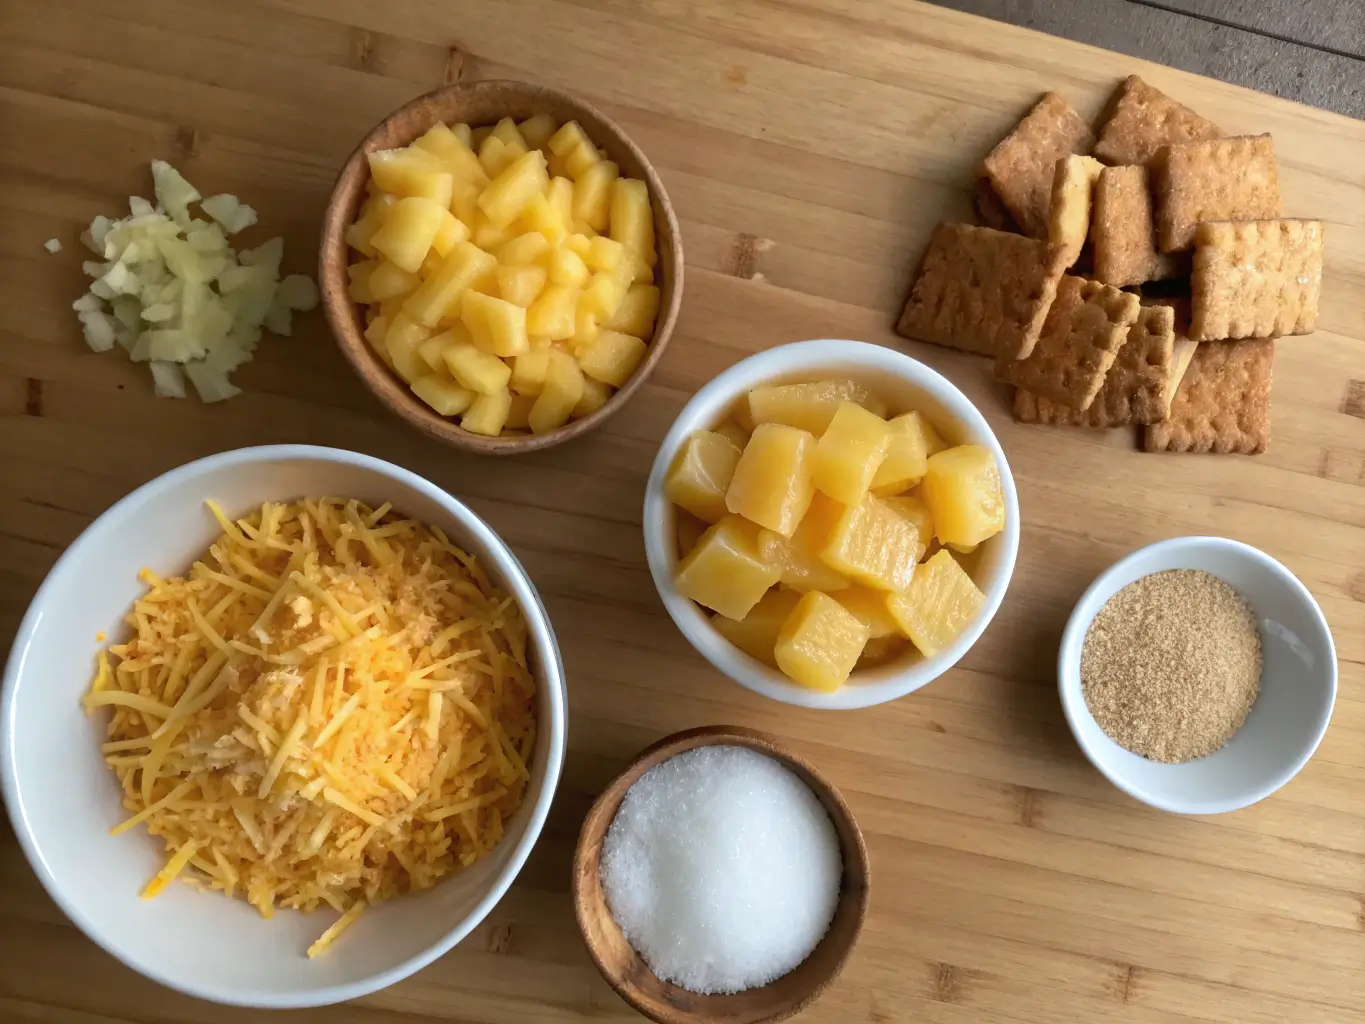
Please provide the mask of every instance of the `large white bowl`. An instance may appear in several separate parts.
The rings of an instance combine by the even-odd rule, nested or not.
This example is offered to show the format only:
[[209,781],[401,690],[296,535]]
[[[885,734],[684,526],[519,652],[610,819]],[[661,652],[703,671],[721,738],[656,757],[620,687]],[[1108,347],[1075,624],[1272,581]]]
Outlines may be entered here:
[[[276,446],[237,450],[188,464],[145,485],[102,514],[61,557],[41,587],[21,625],[5,674],[0,716],[0,763],[5,801],[23,849],[50,895],[86,934],[130,967],[172,988],[220,1003],[277,1008],[330,1004],[364,995],[410,975],[454,946],[489,913],[521,868],[545,821],[560,773],[565,745],[565,685],[557,644],[544,608],[523,568],[503,542],[468,508],[428,481],[384,461],[345,451],[307,446]],[[280,911],[268,922],[246,903],[178,884],[147,902],[138,893],[164,862],[160,844],[140,828],[112,838],[108,830],[124,817],[118,784],[101,758],[104,716],[87,717],[79,701],[90,682],[101,630],[116,638],[124,629],[122,617],[143,588],[135,576],[145,566],[163,575],[183,573],[219,532],[203,503],[215,498],[229,514],[241,514],[265,501],[321,495],[350,496],[375,505],[387,501],[420,521],[438,526],[478,559],[493,580],[517,599],[529,624],[532,665],[538,681],[539,728],[528,793],[495,852],[428,890],[370,908],[322,957],[308,961],[304,951],[336,915]]]
[[[842,340],[814,340],[778,346],[742,360],[705,385],[683,408],[656,455],[646,489],[643,518],[646,553],[652,575],[667,611],[688,640],[716,669],[750,690],[789,704],[826,709],[851,709],[875,705],[899,698],[928,684],[954,666],[983,633],[1003,600],[1016,560],[1019,541],[1019,511],[1016,487],[1003,450],[984,417],[959,389],[932,369],[896,350],[861,342]],[[694,431],[719,425],[741,397],[755,386],[827,379],[854,379],[885,395],[895,408],[923,411],[950,444],[973,443],[989,449],[998,464],[1006,508],[1005,530],[981,545],[972,574],[986,598],[983,607],[954,643],[930,659],[912,652],[882,667],[856,672],[843,688],[828,694],[801,686],[731,645],[711,624],[707,613],[678,591],[673,581],[677,564],[676,511],[664,494],[664,480],[684,441]]]
[[[1156,543],[1133,552],[1100,575],[1074,607],[1060,645],[1058,668],[1060,695],[1066,718],[1084,754],[1107,779],[1137,800],[1168,812],[1210,814],[1240,809],[1265,798],[1290,780],[1312,756],[1327,728],[1337,691],[1337,658],[1325,616],[1308,590],[1286,567],[1262,551],[1237,541],[1214,537],[1182,537]],[[1115,593],[1146,574],[1173,569],[1204,570],[1222,579],[1250,604],[1258,620],[1263,657],[1260,694],[1242,727],[1223,748],[1209,756],[1180,764],[1158,763],[1124,749],[1102,732],[1087,707],[1081,687],[1080,660],[1085,637],[1096,614]]]

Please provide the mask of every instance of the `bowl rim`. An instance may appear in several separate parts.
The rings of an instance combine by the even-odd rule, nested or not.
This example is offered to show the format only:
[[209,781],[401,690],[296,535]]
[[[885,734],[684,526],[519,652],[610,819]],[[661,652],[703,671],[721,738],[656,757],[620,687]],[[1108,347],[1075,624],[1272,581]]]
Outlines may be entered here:
[[[688,641],[717,671],[751,691],[796,706],[828,710],[850,710],[882,704],[921,689],[953,668],[987,629],[1005,598],[1016,564],[1021,531],[1017,487],[1003,447],[984,415],[956,385],[932,368],[900,350],[867,342],[844,339],[814,339],[783,344],[747,356],[726,369],[694,394],[678,414],[657,451],[645,489],[643,508],[644,545],[652,578],[667,612]],[[974,622],[946,649],[878,682],[845,686],[829,694],[802,687],[729,644],[705,620],[704,614],[675,588],[669,554],[672,542],[665,534],[662,521],[668,505],[662,483],[684,437],[705,425],[702,409],[709,415],[735,401],[744,390],[763,379],[780,379],[799,375],[801,366],[767,368],[771,362],[799,362],[820,373],[819,366],[845,364],[863,371],[884,372],[926,392],[948,409],[958,424],[975,436],[969,441],[990,449],[999,467],[1007,521],[998,537],[1004,548],[996,577]]]
[[[1216,814],[1239,810],[1267,798],[1291,780],[1312,758],[1329,726],[1338,690],[1338,661],[1330,625],[1315,598],[1299,578],[1273,556],[1251,545],[1229,538],[1207,535],[1192,535],[1169,538],[1136,548],[1099,573],[1072,607],[1058,647],[1057,673],[1059,697],[1070,732],[1088,761],[1111,784],[1134,799],[1156,809],[1177,814]],[[1116,772],[1085,738],[1079,723],[1094,720],[1081,693],[1079,658],[1084,636],[1104,603],[1095,601],[1097,595],[1112,587],[1112,582],[1139,561],[1155,556],[1174,556],[1193,549],[1219,550],[1267,569],[1310,610],[1325,635],[1328,672],[1328,700],[1309,744],[1267,783],[1248,790],[1241,796],[1224,800],[1167,800]],[[1170,557],[1166,569],[1180,568],[1184,559]],[[1081,610],[1093,604],[1087,615]]]
[[[567,738],[567,695],[562,655],[550,618],[528,573],[505,542],[467,505],[425,478],[383,459],[343,449],[297,444],[243,447],[191,461],[156,477],[124,496],[95,518],[67,548],[49,570],[22,619],[0,684],[0,788],[12,827],[29,864],[50,897],[83,934],[129,968],[173,990],[223,1005],[268,1009],[293,1009],[329,1005],[370,994],[404,979],[450,950],[473,930],[499,902],[519,874],[544,827],[561,773]],[[47,598],[62,573],[80,562],[99,541],[98,533],[110,520],[135,508],[170,485],[238,465],[286,460],[306,459],[350,465],[396,480],[442,506],[506,564],[497,566],[526,613],[531,633],[540,632],[551,661],[541,682],[548,697],[549,752],[543,780],[524,832],[501,872],[470,914],[450,928],[439,941],[394,967],[351,982],[279,994],[260,995],[238,989],[221,991],[198,985],[129,959],[117,945],[94,931],[78,905],[69,899],[56,878],[52,875],[31,832],[18,789],[14,759],[15,705],[17,690]]]
[[[446,84],[409,100],[381,119],[356,145],[341,166],[324,207],[318,253],[318,281],[324,315],[336,343],[364,386],[386,409],[430,437],[464,451],[501,456],[523,454],[559,445],[590,432],[621,409],[655,370],[677,326],[684,283],[684,262],[681,230],[674,207],[652,162],[621,126],[594,105],[563,89],[514,79],[493,79]],[[662,302],[645,357],[630,378],[598,409],[549,432],[505,438],[468,433],[452,420],[427,415],[425,405],[391,374],[342,310],[355,305],[346,294],[345,273],[349,251],[343,236],[347,227],[340,193],[351,186],[351,179],[367,176],[366,155],[391,124],[424,107],[457,95],[475,95],[512,89],[532,96],[548,97],[603,124],[617,145],[629,152],[642,169],[656,213],[668,226],[673,270],[667,282],[659,282]]]

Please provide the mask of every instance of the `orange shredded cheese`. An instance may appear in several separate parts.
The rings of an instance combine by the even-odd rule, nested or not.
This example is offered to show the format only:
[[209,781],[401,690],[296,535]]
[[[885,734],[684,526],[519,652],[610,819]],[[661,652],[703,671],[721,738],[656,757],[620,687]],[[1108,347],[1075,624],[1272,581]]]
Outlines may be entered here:
[[120,781],[129,818],[113,829],[116,834],[143,824],[166,845],[167,862],[142,892],[152,898],[177,878],[250,901],[267,918],[279,907],[310,911],[326,905],[342,915],[306,952],[320,954],[368,906],[430,885],[493,850],[524,795],[535,737],[535,682],[526,661],[527,628],[516,602],[493,586],[475,561],[435,529],[353,500],[324,498],[264,506],[236,522],[208,503],[223,532],[186,576],[163,580],[146,569],[139,575],[149,588],[126,617],[132,637],[101,652],[84,706],[112,712],[102,752]]

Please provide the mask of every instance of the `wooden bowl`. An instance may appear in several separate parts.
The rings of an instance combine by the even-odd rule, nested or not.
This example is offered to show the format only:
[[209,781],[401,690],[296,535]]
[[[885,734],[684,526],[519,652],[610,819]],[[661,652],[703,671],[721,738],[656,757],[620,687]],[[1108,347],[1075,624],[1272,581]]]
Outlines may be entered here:
[[[658,1024],[755,1024],[784,1020],[810,1006],[839,975],[856,943],[868,907],[871,873],[862,834],[843,798],[808,762],[780,746],[776,740],[762,733],[738,727],[709,726],[676,733],[645,749],[602,793],[584,819],[575,854],[572,883],[576,917],[590,955],[604,977],[627,1003]],[[610,913],[600,879],[600,857],[605,836],[627,791],[646,771],[680,753],[705,745],[741,745],[772,757],[802,777],[826,809],[838,835],[843,863],[840,896],[828,931],[808,958],[787,974],[765,986],[730,995],[701,995],[658,979],[627,941]]]
[[[457,84],[437,89],[404,105],[380,123],[356,148],[341,170],[324,215],[319,261],[319,283],[322,305],[339,346],[363,381],[390,410],[432,437],[462,449],[485,454],[511,455],[549,448],[591,431],[620,409],[658,364],[673,330],[681,300],[683,269],[681,236],[674,210],[652,165],[621,128],[594,107],[560,90],[516,81],[485,81]],[[577,120],[594,143],[619,165],[622,175],[645,180],[650,191],[659,261],[656,274],[661,293],[659,314],[646,356],[632,377],[594,413],[541,435],[524,434],[492,437],[471,433],[427,407],[377,356],[363,336],[365,326],[361,308],[348,297],[346,268],[351,257],[343,235],[356,218],[369,180],[368,152],[408,145],[438,121],[485,125],[508,116],[519,119],[546,112],[560,121]]]

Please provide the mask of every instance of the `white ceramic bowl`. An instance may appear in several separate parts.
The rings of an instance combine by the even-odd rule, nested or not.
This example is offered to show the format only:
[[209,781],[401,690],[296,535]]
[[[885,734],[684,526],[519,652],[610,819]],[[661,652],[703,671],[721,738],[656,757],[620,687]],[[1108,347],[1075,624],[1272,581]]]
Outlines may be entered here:
[[[1159,809],[1188,814],[1211,814],[1239,809],[1263,799],[1288,782],[1312,756],[1328,726],[1337,690],[1337,659],[1328,624],[1313,596],[1287,568],[1265,553],[1237,541],[1213,537],[1183,537],[1156,543],[1133,552],[1100,575],[1076,604],[1062,638],[1058,667],[1060,696],[1069,725],[1086,756],[1107,779],[1134,798]],[[1177,569],[1204,570],[1222,579],[1250,604],[1258,620],[1264,654],[1260,693],[1243,726],[1224,747],[1212,755],[1182,764],[1161,764],[1125,750],[1103,733],[1088,710],[1081,688],[1080,658],[1085,636],[1096,614],[1118,590],[1149,573]]]
[[[365,995],[410,975],[455,945],[485,917],[516,877],[544,823],[560,773],[565,743],[565,688],[558,648],[548,617],[524,570],[501,540],[471,510],[431,483],[392,464],[358,454],[319,447],[279,446],[237,450],[185,465],[136,490],[100,516],[60,558],[38,592],[19,629],[7,667],[0,713],[0,764],[5,802],[24,851],[49,894],[87,935],[132,968],[170,987],[201,998],[228,1004],[278,1008],[329,1004]],[[229,514],[240,514],[265,501],[338,494],[377,505],[386,501],[423,522],[439,526],[479,559],[491,578],[517,599],[527,619],[539,692],[539,731],[527,796],[495,852],[430,889],[369,909],[322,957],[309,961],[304,951],[336,915],[281,910],[268,922],[245,902],[175,884],[154,900],[142,901],[138,893],[164,862],[159,843],[140,828],[112,838],[108,830],[125,817],[116,780],[102,761],[103,716],[87,717],[79,702],[92,676],[99,630],[118,637],[123,615],[143,589],[135,575],[145,566],[163,575],[183,572],[219,532],[202,503],[216,498]]]
[[[643,518],[646,552],[653,579],[669,614],[688,640],[717,670],[751,690],[786,703],[822,709],[849,709],[871,706],[899,698],[928,684],[956,664],[983,633],[1002,602],[1015,564],[1019,540],[1019,511],[1016,487],[1003,450],[984,417],[957,388],[937,372],[896,350],[866,343],[843,340],[813,340],[780,346],[743,359],[708,383],[684,407],[658,450],[646,488]],[[801,686],[733,646],[712,627],[707,613],[676,590],[673,580],[677,562],[675,509],[663,494],[664,479],[685,439],[694,431],[718,425],[743,395],[755,386],[817,380],[826,378],[855,379],[884,394],[896,409],[922,411],[950,444],[973,443],[989,448],[998,463],[1006,507],[1005,530],[981,545],[971,574],[987,599],[976,617],[953,644],[930,659],[912,651],[885,666],[856,672],[842,689],[824,694]]]

